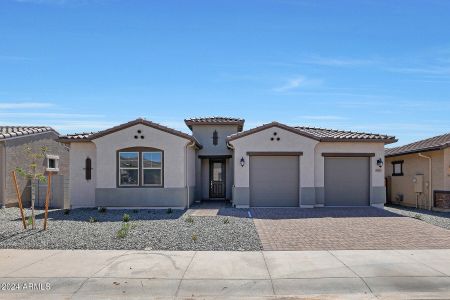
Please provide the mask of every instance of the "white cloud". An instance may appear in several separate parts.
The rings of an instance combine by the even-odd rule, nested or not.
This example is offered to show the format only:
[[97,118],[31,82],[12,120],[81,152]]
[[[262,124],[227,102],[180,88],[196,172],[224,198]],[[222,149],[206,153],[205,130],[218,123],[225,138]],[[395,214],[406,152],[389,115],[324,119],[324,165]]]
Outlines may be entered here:
[[315,56],[310,56],[300,60],[300,63],[326,66],[339,67],[350,67],[354,66],[373,65],[379,63],[378,60],[370,59],[362,59],[346,58],[342,58],[324,57],[317,55],[313,55]]
[[32,117],[37,118],[47,118],[62,119],[71,118],[69,119],[78,118],[100,118],[104,117],[104,115],[92,114],[82,114],[60,113],[37,113],[31,112],[33,113],[27,112],[7,112],[9,113],[0,112],[0,116],[2,117],[9,118]]
[[9,109],[31,109],[42,108],[46,108],[54,106],[52,103],[46,102],[0,102],[0,109],[6,110]]
[[309,79],[303,76],[297,76],[295,77],[290,79],[283,85],[279,87],[273,89],[273,91],[278,92],[286,92],[296,90],[296,89],[304,87],[319,86],[322,84],[322,80],[313,79]]

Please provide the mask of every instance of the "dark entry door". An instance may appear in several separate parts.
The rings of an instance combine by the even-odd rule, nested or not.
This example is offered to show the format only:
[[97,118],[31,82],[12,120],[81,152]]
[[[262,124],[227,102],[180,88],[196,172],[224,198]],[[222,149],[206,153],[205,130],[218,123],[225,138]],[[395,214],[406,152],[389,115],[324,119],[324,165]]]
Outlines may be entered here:
[[226,176],[225,175],[225,160],[210,160],[210,182],[209,197],[212,198],[225,198],[225,188],[226,190],[225,180]]

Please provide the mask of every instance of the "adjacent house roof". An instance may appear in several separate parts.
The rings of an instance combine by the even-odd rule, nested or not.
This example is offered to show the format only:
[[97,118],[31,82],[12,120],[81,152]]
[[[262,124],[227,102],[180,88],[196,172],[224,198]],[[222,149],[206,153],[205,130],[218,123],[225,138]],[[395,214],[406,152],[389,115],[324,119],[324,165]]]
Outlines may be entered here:
[[325,142],[355,141],[383,142],[386,144],[393,143],[397,141],[394,136],[390,136],[378,134],[357,132],[336,130],[319,128],[307,127],[300,127],[298,126],[294,127],[279,123],[274,121],[270,123],[242,132],[231,135],[227,139],[231,141],[275,126],[297,134],[305,136],[313,139],[318,141]]
[[415,153],[427,151],[438,150],[446,148],[450,146],[450,133],[445,134],[422,140],[415,142],[403,146],[387,149],[386,149],[385,153],[386,157]]
[[53,128],[45,126],[0,126],[0,140],[3,140],[16,137],[31,135],[37,134],[45,132],[54,132],[58,134]]
[[237,125],[238,127],[238,131],[242,131],[245,120],[244,119],[228,117],[212,116],[214,117],[205,117],[195,118],[185,119],[185,123],[188,127],[188,128],[192,130],[192,125]]
[[190,135],[174,129],[149,121],[142,118],[137,119],[105,130],[97,132],[72,134],[61,136],[58,140],[61,142],[69,143],[74,142],[82,142],[91,141],[95,139],[121,130],[135,125],[140,124],[154,128],[189,140],[195,143],[197,147],[202,148],[200,144],[194,137]]

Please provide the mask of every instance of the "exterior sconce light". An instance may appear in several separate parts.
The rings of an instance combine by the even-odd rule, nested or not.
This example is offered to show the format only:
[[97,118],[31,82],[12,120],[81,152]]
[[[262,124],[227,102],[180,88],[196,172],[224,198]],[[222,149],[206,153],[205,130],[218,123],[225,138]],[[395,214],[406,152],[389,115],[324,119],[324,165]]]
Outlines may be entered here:
[[243,157],[240,159],[240,163],[241,167],[244,167],[245,163],[245,159]]
[[383,160],[381,159],[383,158],[379,158],[377,161],[377,166],[380,168],[382,168],[384,164]]

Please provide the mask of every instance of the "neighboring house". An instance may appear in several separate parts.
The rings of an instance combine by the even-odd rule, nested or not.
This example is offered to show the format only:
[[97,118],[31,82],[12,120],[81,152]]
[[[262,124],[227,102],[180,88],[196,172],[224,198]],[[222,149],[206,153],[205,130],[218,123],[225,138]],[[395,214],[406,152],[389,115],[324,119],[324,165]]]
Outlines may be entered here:
[[[46,157],[41,159],[38,163],[36,171],[47,174],[49,171],[53,173],[52,197],[50,203],[50,207],[55,208],[63,208],[67,200],[64,194],[64,181],[68,182],[69,170],[69,155],[67,146],[56,141],[60,134],[50,127],[36,126],[0,126],[0,206],[6,207],[18,205],[17,196],[11,173],[18,167],[26,169],[31,162],[25,151],[26,147],[30,147],[34,153],[39,152],[44,145],[48,149]],[[18,183],[24,206],[30,206],[31,196],[30,182],[17,174]],[[36,201],[36,206],[43,206],[44,202],[47,184],[43,183],[38,186],[38,197]]]
[[415,142],[397,148],[386,149],[386,174],[388,190],[388,201],[393,203],[429,209],[450,209],[450,133]]
[[221,199],[228,199],[237,207],[309,207],[332,206],[383,206],[385,202],[384,171],[384,144],[396,142],[394,137],[382,135],[302,127],[293,127],[274,122],[243,132],[244,119],[221,117],[186,119],[185,124],[193,131],[191,135],[142,119],[138,119],[100,132],[61,136],[59,141],[70,144],[71,207],[158,207],[187,208],[195,201]]

